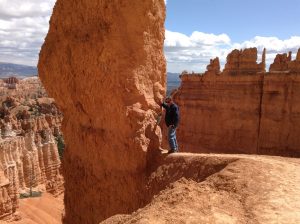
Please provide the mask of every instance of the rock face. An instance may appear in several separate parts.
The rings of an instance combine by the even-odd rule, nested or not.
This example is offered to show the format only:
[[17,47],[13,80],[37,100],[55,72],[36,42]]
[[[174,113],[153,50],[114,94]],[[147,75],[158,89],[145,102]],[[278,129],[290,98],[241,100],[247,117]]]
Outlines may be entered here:
[[45,190],[55,195],[60,194],[63,190],[63,179],[60,173],[60,167],[61,163],[58,152],[57,143],[54,136],[59,136],[62,116],[57,109],[52,99],[47,97],[38,80],[27,79],[18,82],[19,89],[13,89],[6,85],[0,87],[1,96],[0,117],[1,136],[0,141],[0,185],[1,189],[0,206],[0,219],[10,219],[18,207],[20,193],[28,193],[30,187],[44,191]]
[[249,74],[262,71],[265,71],[265,56],[266,52],[265,49],[262,55],[262,62],[259,64],[256,63],[257,59],[257,49],[255,48],[247,48],[249,49],[239,50],[233,50],[227,57],[227,62],[225,66],[224,72],[226,72],[230,74],[231,75],[237,75],[241,73],[247,73]]
[[[1,220],[14,213],[16,209],[17,205],[17,199],[14,200],[15,194],[9,194],[11,188],[9,179],[6,176],[2,170],[0,173],[0,191],[1,199],[0,197],[1,204],[2,206],[0,211],[1,215],[0,218]],[[13,199],[13,203],[12,201]]]
[[210,69],[203,75],[181,75],[181,86],[174,96],[175,100],[179,105],[181,113],[181,123],[178,132],[179,144],[182,151],[201,152],[240,153],[300,156],[300,141],[298,137],[300,133],[300,119],[298,115],[300,111],[300,86],[299,51],[296,60],[290,60],[288,54],[277,56],[270,72],[264,72],[265,49],[264,51],[262,63],[257,64],[257,49],[246,49],[242,51],[235,50],[228,55],[224,71],[220,73]]
[[281,54],[276,55],[276,57],[273,64],[270,65],[270,72],[294,72],[299,73],[300,71],[300,48],[297,53],[296,59],[292,61],[292,52]]
[[51,96],[55,99],[64,114],[63,131],[67,146],[64,158],[65,196],[65,212],[64,223],[96,223],[114,214],[130,212],[143,205],[143,185],[148,160],[155,152],[159,148],[160,140],[159,128],[155,125],[155,117],[160,108],[156,102],[160,101],[165,91],[165,82],[166,66],[163,52],[165,5],[163,0],[154,1],[150,0],[117,1],[105,0],[100,2],[95,0],[88,1],[58,0],[55,6],[50,25],[50,29],[40,54],[39,67],[40,78]]
[[274,63],[270,65],[270,71],[287,71],[288,69],[288,65],[291,60],[292,52],[281,54],[277,54],[274,60]]
[[216,74],[220,73],[220,64],[219,59],[217,56],[215,59],[211,59],[210,62],[210,63],[207,67],[207,72],[215,73]]

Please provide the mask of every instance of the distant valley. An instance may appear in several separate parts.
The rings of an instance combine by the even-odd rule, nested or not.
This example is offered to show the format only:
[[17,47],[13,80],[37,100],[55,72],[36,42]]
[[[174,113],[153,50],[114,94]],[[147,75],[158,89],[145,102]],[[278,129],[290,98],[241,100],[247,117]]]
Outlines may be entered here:
[[19,65],[19,64],[6,63],[0,62],[0,78],[7,78],[12,76],[20,78],[24,78],[28,77],[37,76],[37,68],[34,66]]
[[[0,78],[7,78],[13,76],[21,79],[24,78],[28,77],[37,76],[38,70],[37,72],[37,67],[33,66],[20,65],[18,64],[6,63],[0,62]],[[168,72],[167,75],[167,92],[168,96],[171,92],[171,91],[179,87],[180,83],[179,73],[172,73]]]
[[172,91],[173,90],[179,87],[180,85],[180,80],[179,75],[181,74],[177,73],[169,73],[168,71],[167,76],[167,95],[169,95]]

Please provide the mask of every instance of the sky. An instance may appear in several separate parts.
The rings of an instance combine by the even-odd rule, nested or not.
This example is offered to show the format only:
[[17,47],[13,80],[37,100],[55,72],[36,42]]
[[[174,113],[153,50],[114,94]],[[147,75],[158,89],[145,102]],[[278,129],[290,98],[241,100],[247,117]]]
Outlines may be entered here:
[[[209,60],[218,56],[223,67],[227,54],[234,49],[243,49],[247,47],[257,47],[259,52],[259,60],[264,46],[267,50],[267,64],[271,63],[277,53],[292,51],[294,56],[300,46],[300,0],[294,0],[182,0],[167,0],[166,37],[164,50],[167,61],[167,71],[180,73],[184,70],[198,72],[204,72]],[[0,62],[7,62],[36,66],[39,51],[48,30],[48,23],[55,0],[0,0]]]

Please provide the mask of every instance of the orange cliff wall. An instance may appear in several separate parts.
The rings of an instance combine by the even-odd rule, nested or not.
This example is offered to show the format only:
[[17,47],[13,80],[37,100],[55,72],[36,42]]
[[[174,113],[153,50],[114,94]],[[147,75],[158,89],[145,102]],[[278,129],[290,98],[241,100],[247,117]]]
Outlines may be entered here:
[[262,112],[259,139],[259,152],[262,154],[278,155],[295,156],[300,157],[300,76],[300,49],[299,49],[295,60],[291,60],[291,53],[287,54],[277,55],[273,63],[270,67],[270,72],[265,75],[264,80],[262,103]]
[[181,151],[198,152],[217,152],[232,153],[236,152],[245,153],[256,153],[258,127],[259,123],[258,115],[259,111],[261,90],[262,76],[256,74],[255,76],[235,77],[226,77],[221,76],[214,79],[209,79],[199,76],[182,77],[181,89],[176,93],[175,102],[179,104],[181,118],[178,133],[178,138],[179,146]]
[[[181,120],[178,135],[179,144],[182,151],[201,152],[232,153],[262,154],[296,156],[300,156],[300,141],[297,137],[300,133],[299,105],[300,83],[300,70],[298,66],[299,61],[278,60],[281,64],[276,66],[276,61],[270,68],[288,68],[290,70],[265,72],[265,50],[262,63],[256,64],[257,50],[253,48],[242,51],[234,50],[227,58],[227,63],[223,72],[220,71],[218,60],[212,60],[204,75],[190,75],[186,74],[181,76],[182,83],[179,90],[173,95],[180,108]],[[285,63],[290,65],[283,65]]]
[[147,161],[158,150],[161,138],[160,131],[155,118],[161,109],[156,102],[160,101],[165,93],[166,75],[165,59],[163,54],[165,5],[163,0],[154,1],[150,0],[114,1],[108,0],[100,1],[93,0],[87,1],[57,0],[51,20],[50,29],[42,48],[38,67],[41,80],[51,96],[55,98],[57,103],[64,114],[63,130],[66,147],[64,158],[65,196],[65,212],[64,223],[96,223],[114,214],[131,212],[143,205],[145,191],[144,181],[146,173]]

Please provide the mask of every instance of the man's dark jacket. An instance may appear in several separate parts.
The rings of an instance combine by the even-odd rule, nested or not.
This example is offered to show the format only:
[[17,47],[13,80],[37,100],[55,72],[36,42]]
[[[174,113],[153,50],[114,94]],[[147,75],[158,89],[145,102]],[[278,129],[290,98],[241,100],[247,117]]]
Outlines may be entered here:
[[161,105],[166,111],[165,118],[165,122],[168,127],[171,125],[174,125],[176,127],[178,126],[179,120],[180,119],[179,114],[179,110],[178,106],[174,103],[172,103],[169,107],[167,104],[163,103]]

